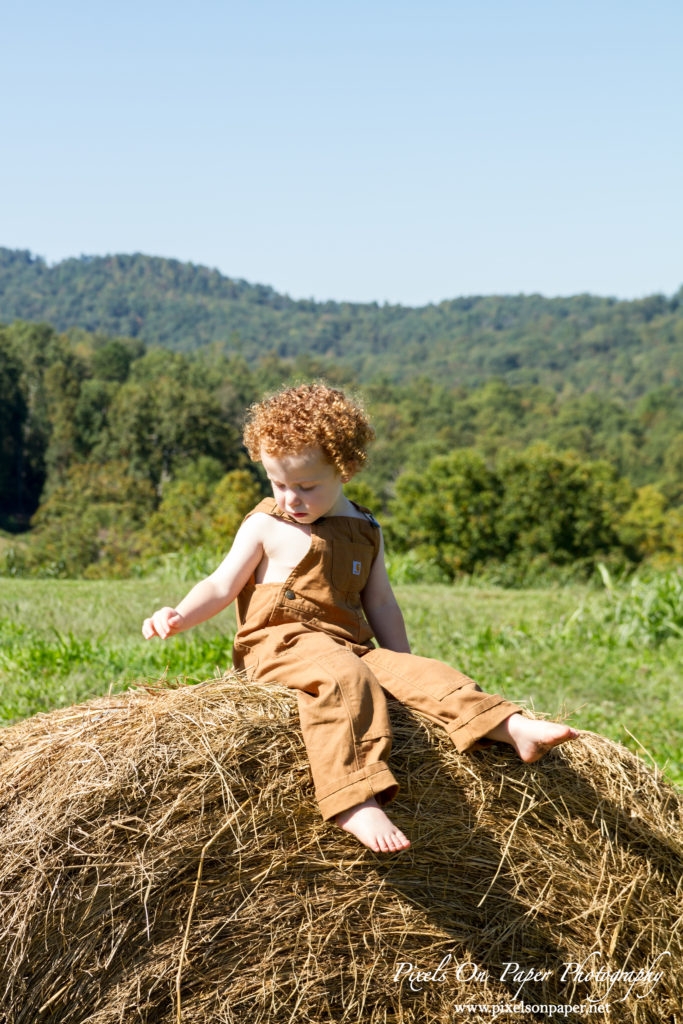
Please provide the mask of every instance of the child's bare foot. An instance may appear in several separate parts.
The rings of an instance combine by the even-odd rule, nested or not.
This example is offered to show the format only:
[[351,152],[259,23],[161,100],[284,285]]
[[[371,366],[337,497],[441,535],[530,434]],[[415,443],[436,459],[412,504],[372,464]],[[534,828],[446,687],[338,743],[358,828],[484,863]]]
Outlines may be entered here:
[[579,734],[577,730],[562,724],[544,720],[528,718],[516,712],[487,734],[487,738],[508,743],[515,748],[522,761],[529,763],[537,761],[552,748],[563,743],[577,738]]
[[367,800],[350,808],[336,816],[336,822],[341,828],[354,835],[366,846],[375,852],[397,852],[410,847],[410,842],[407,838],[391,821],[378,804],[375,798],[371,797]]

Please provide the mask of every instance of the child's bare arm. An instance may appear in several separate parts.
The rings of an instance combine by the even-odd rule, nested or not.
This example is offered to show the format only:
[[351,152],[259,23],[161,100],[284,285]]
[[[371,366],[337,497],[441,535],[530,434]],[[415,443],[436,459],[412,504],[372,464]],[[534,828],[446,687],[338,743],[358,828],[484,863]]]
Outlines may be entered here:
[[165,639],[210,618],[228,606],[236,597],[248,581],[263,556],[263,548],[258,517],[251,517],[244,522],[237,533],[230,551],[219,567],[209,576],[194,586],[176,608],[166,607],[159,609],[149,618],[144,620],[142,631],[147,640],[155,636]]
[[380,646],[396,651],[410,653],[410,646],[407,636],[403,616],[392,589],[387,573],[384,557],[383,539],[381,539],[379,552],[373,564],[368,581],[362,593],[363,608],[377,640]]

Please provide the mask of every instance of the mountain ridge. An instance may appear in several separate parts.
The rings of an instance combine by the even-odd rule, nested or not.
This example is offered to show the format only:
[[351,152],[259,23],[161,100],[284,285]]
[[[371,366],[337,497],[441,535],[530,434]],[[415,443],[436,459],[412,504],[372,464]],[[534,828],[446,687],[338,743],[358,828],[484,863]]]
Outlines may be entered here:
[[189,352],[217,342],[227,352],[239,351],[252,363],[270,351],[287,360],[305,354],[346,364],[364,376],[384,375],[395,380],[409,379],[417,372],[453,385],[474,386],[495,375],[517,385],[542,383],[559,392],[568,386],[587,391],[601,378],[612,391],[626,398],[681,379],[683,375],[683,287],[674,296],[654,295],[635,301],[588,295],[548,298],[536,294],[465,296],[419,307],[294,299],[267,286],[229,277],[210,267],[140,253],[73,257],[51,265],[28,251],[0,248],[0,321],[47,321],[61,331],[81,328],[94,333],[133,338],[179,352]]

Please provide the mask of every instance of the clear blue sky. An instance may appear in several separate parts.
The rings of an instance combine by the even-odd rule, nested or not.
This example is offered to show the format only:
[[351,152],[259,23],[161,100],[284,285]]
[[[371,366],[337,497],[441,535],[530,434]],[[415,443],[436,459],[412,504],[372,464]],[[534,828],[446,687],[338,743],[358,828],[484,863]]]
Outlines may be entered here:
[[2,5],[0,72],[0,245],[28,249],[52,262],[70,256],[136,251],[197,262],[298,297],[421,304],[468,294],[538,292],[551,296],[581,292],[628,297],[675,292],[683,283],[683,6],[679,0],[421,0],[346,0],[342,3],[263,0],[185,1],[26,0]]

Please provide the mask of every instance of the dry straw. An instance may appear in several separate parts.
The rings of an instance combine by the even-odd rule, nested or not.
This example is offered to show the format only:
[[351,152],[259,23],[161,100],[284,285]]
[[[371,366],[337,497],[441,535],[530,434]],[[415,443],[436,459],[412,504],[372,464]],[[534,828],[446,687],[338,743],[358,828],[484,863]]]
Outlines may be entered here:
[[[654,770],[619,745],[588,733],[528,767],[502,746],[460,756],[431,725],[394,705],[395,744],[392,762],[403,785],[392,815],[412,839],[412,849],[398,856],[375,855],[318,816],[291,693],[227,677],[193,688],[151,687],[36,717],[2,732],[0,1019],[11,1024],[158,1024],[327,1024],[397,1024],[491,1020],[491,1013],[458,1011],[457,1004],[509,1004],[496,1018],[501,1022],[551,1019],[543,1005],[577,1005],[593,998],[602,1009],[590,1018],[635,1024],[683,1021],[681,798]],[[444,960],[442,974],[411,987],[407,965],[433,973]],[[584,964],[583,972],[625,972],[615,980],[578,978],[571,962]],[[648,969],[663,972],[658,981],[632,978]],[[538,972],[520,988],[518,973]]]

